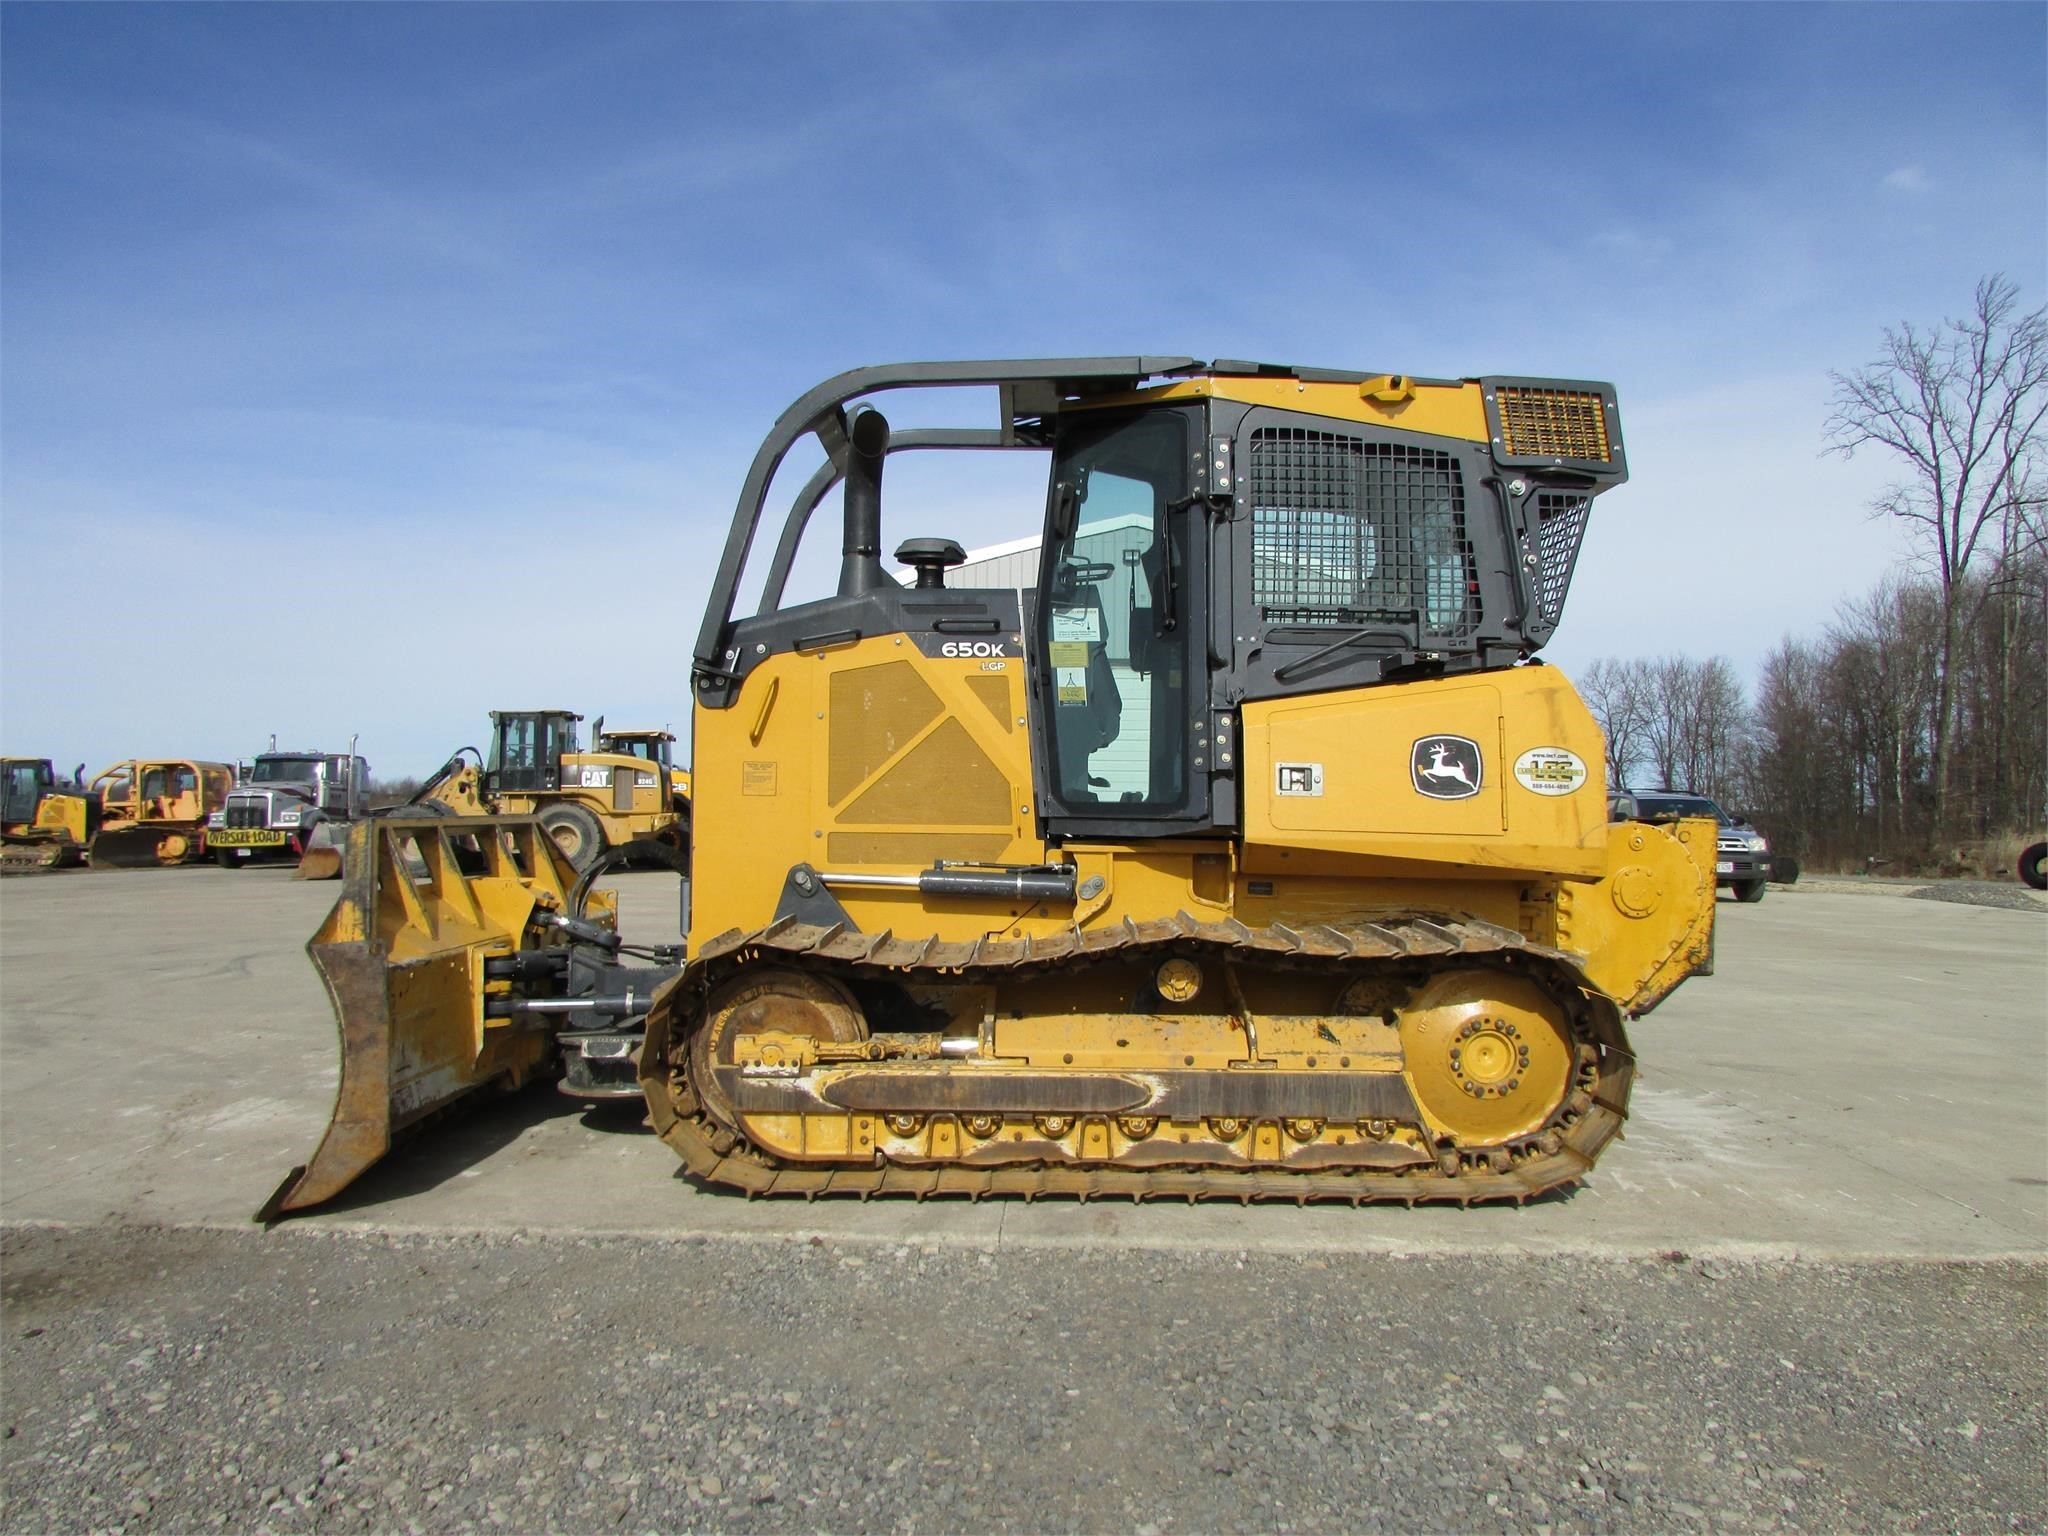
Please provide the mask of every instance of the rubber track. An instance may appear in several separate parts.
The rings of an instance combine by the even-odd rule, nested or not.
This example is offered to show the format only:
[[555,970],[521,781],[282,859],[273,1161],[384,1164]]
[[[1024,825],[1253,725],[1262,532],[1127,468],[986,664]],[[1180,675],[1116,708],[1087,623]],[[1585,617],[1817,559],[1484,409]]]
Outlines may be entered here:
[[[1022,940],[910,941],[783,919],[763,929],[719,935],[654,1001],[642,1056],[642,1081],[656,1128],[695,1177],[760,1196],[874,1196],[1158,1199],[1373,1203],[1521,1201],[1580,1180],[1623,1125],[1635,1065],[1614,1003],[1585,982],[1575,958],[1488,923],[1437,916],[1401,916],[1368,923],[1254,928],[1235,921],[1205,924],[1183,912],[1170,919]],[[835,977],[927,970],[970,983],[994,973],[1118,958],[1153,949],[1249,952],[1285,965],[1421,959],[1440,962],[1478,957],[1565,979],[1585,995],[1599,1074],[1589,1103],[1573,1113],[1576,1083],[1551,1125],[1562,1141],[1554,1153],[1533,1152],[1504,1171],[1468,1166],[1451,1175],[1438,1168],[1289,1171],[1269,1168],[1128,1168],[1063,1164],[961,1165],[803,1165],[780,1162],[708,1117],[680,1071],[668,1070],[689,1030],[671,1027],[678,1014],[701,1023],[707,996],[725,978],[760,960],[786,956]]]
[[[177,823],[140,823],[97,833],[88,845],[86,858],[95,869],[144,869],[176,866],[200,862],[203,857],[203,827]],[[158,840],[175,833],[188,839],[185,854],[167,862],[157,856]]]
[[50,844],[19,844],[9,843],[0,848],[0,875],[8,876],[41,874],[51,872],[60,867],[61,850]]

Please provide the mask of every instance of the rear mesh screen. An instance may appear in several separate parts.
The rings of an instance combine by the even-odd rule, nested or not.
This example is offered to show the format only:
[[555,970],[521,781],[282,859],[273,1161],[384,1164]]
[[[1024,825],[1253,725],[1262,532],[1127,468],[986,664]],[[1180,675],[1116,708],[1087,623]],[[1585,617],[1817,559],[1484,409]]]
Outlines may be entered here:
[[1590,392],[1502,385],[1496,392],[1504,456],[1511,458],[1556,458],[1605,463],[1612,460],[1602,396]]
[[1250,439],[1250,480],[1253,508],[1254,599],[1269,624],[1358,625],[1376,620],[1417,623],[1424,632],[1455,638],[1471,634],[1480,620],[1473,552],[1466,535],[1464,498],[1458,464],[1450,453],[1297,429],[1261,429]]
[[1554,623],[1559,618],[1591,504],[1590,496],[1576,493],[1545,491],[1538,493],[1537,504],[1540,571],[1539,599],[1544,616]]

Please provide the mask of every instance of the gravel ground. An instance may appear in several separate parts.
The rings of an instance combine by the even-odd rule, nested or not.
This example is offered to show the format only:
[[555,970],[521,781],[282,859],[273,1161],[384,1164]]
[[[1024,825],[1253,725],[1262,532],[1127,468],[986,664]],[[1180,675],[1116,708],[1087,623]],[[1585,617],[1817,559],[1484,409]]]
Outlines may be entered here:
[[1672,1255],[1662,1262],[1255,1255],[533,1237],[419,1237],[94,1226],[1,1231],[0,1530],[413,1530],[1193,1531],[1930,1529],[2039,1531],[2048,1525],[2046,1265],[1744,1265]]
[[2048,902],[2024,886],[2008,883],[1980,881],[1948,881],[1912,889],[1906,893],[1911,898],[1943,901],[2009,910],[2048,912]]

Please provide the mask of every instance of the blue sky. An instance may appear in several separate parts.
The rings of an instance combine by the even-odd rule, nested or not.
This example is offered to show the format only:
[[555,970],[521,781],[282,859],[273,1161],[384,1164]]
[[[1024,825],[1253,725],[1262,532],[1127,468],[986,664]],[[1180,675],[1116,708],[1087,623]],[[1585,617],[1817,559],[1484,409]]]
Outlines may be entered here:
[[[1874,356],[1884,325],[1960,312],[1981,274],[2008,272],[2031,308],[2048,289],[2048,11],[2039,6],[12,6],[0,8],[0,724],[6,751],[100,764],[133,752],[245,757],[267,739],[329,744],[357,731],[379,773],[421,772],[482,733],[488,709],[544,704],[685,727],[687,651],[747,459],[782,406],[839,368],[907,358],[1174,352],[1427,374],[1534,373],[1615,380],[1635,479],[1601,503],[1552,657],[1720,652],[1746,671],[1783,634],[1815,631],[1899,556],[1897,533],[1863,515],[1888,466],[1818,456],[1829,372]],[[1029,531],[1037,491],[1009,469],[892,465],[889,537],[949,531],[971,545]]]

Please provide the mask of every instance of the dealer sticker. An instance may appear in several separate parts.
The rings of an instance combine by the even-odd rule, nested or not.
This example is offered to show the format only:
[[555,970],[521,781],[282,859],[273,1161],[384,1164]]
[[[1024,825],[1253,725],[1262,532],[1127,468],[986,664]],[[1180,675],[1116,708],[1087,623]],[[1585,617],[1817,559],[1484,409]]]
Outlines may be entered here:
[[1538,747],[1525,752],[1513,764],[1514,777],[1525,788],[1538,795],[1557,796],[1568,794],[1580,788],[1587,778],[1587,768],[1582,759],[1570,751],[1554,747]]

